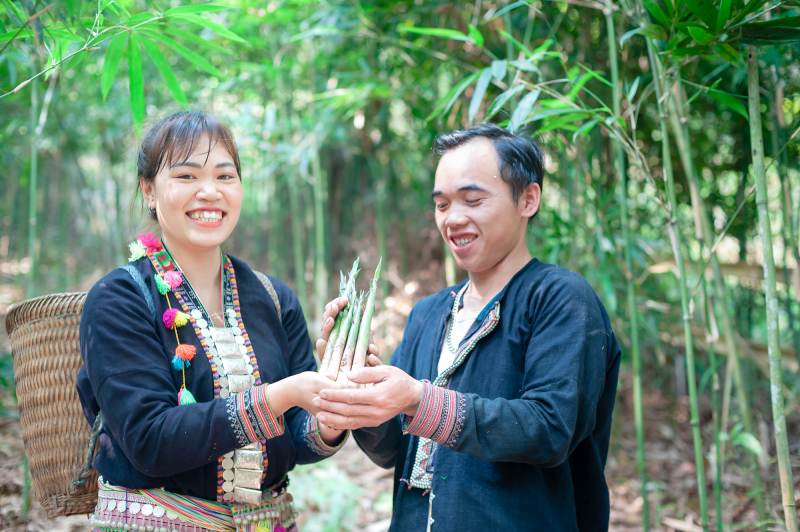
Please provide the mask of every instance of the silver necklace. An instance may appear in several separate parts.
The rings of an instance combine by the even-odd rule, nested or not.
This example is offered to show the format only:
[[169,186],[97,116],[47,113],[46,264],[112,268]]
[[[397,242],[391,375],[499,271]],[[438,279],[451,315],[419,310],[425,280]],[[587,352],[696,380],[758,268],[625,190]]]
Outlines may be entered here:
[[455,298],[446,334],[447,345],[451,353],[456,354],[458,350],[458,346],[454,346],[452,338],[452,332],[457,313],[459,309],[462,296],[469,285],[468,281],[463,288],[458,293]]

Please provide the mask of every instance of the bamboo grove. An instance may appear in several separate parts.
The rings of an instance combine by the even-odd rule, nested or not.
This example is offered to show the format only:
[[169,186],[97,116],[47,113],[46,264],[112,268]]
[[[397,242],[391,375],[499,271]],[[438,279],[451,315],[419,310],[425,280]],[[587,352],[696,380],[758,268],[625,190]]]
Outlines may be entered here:
[[[670,496],[648,471],[647,394],[659,389],[675,401],[687,396],[696,478],[692,496],[704,530],[780,526],[795,532],[800,420],[800,252],[798,248],[798,161],[800,17],[794,4],[769,0],[619,0],[400,2],[219,1],[212,5],[136,0],[87,2],[2,0],[0,14],[0,154],[3,195],[0,205],[0,307],[44,293],[88,288],[101,273],[126,262],[125,244],[146,222],[136,197],[132,153],[140,129],[167,105],[211,106],[231,121],[241,146],[245,199],[240,226],[229,242],[230,251],[293,286],[316,332],[324,304],[336,295],[334,273],[356,254],[375,276],[363,316],[355,296],[324,357],[364,356],[362,318],[380,336],[393,303],[404,294],[418,298],[464,278],[437,237],[429,195],[435,163],[429,148],[438,133],[490,120],[534,136],[548,152],[544,207],[529,230],[531,254],[586,276],[606,305],[624,347],[624,370],[635,429],[635,455],[643,530],[659,527],[660,500]],[[725,471],[743,471],[758,522],[736,523],[726,502]],[[358,263],[341,285],[339,295],[355,295]],[[376,283],[383,259],[384,283]],[[394,339],[382,344],[390,353]]]

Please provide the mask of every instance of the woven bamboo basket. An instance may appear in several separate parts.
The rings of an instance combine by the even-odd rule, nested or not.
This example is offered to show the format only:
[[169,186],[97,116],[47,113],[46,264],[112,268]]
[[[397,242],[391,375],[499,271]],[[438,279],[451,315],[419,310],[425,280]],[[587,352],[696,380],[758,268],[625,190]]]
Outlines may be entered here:
[[[6,329],[10,337],[22,433],[33,486],[38,500],[49,517],[91,513],[97,501],[97,471],[84,467],[91,430],[83,414],[75,384],[77,374],[82,365],[79,343],[79,324],[86,293],[69,293],[43,296],[25,302],[12,308],[6,319]],[[74,484],[74,480],[85,477],[89,475],[84,483]]]

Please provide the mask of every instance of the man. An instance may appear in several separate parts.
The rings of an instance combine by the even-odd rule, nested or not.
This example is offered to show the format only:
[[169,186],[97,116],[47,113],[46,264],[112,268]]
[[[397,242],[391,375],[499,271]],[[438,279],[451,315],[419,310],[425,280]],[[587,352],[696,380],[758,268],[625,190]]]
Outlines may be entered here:
[[[390,531],[604,531],[608,529],[609,497],[604,474],[621,352],[604,307],[586,281],[576,273],[531,258],[526,241],[527,225],[539,210],[543,177],[543,153],[533,143],[498,126],[486,124],[438,137],[433,148],[440,157],[432,195],[437,226],[459,265],[469,273],[469,280],[421,300],[410,313],[402,341],[388,365],[353,371],[348,377],[354,383],[375,383],[371,388],[322,391],[313,401],[319,422],[335,428],[351,428],[360,447],[378,466],[395,468],[394,507]],[[346,303],[340,299],[329,305],[323,329],[323,341],[328,335],[335,315]]]

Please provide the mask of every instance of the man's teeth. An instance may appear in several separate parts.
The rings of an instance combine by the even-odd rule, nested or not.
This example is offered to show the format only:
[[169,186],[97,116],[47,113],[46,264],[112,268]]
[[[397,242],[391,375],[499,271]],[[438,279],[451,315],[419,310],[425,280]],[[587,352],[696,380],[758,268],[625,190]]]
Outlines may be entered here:
[[465,239],[454,239],[455,242],[457,246],[462,247],[470,243],[475,239],[473,238],[469,238]]
[[222,212],[218,211],[196,211],[189,213],[190,218],[198,221],[211,222],[217,222],[221,221],[222,217]]

